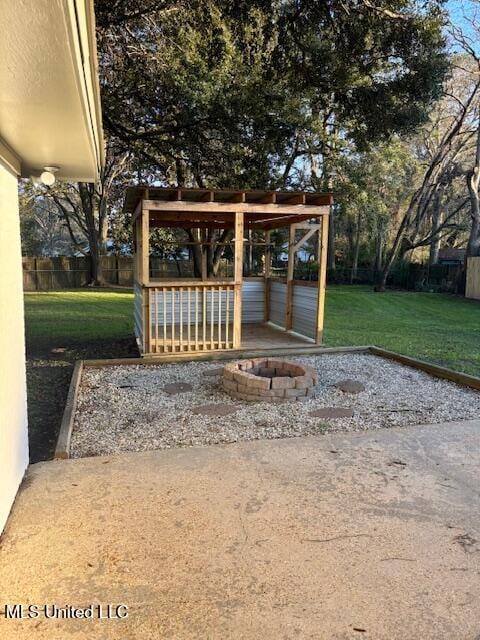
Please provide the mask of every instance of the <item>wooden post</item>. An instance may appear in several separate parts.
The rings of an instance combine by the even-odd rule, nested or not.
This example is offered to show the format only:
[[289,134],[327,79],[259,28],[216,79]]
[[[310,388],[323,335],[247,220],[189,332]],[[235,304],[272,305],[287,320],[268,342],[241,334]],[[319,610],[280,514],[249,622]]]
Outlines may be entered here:
[[151,352],[151,343],[150,339],[151,333],[151,315],[150,311],[151,307],[151,291],[149,288],[142,286],[142,298],[143,332],[143,355]]
[[200,245],[201,251],[201,277],[202,281],[206,281],[208,279],[207,262],[207,255],[205,243],[207,242],[207,229],[201,229],[201,247]]
[[296,225],[292,223],[289,227],[288,261],[287,276],[287,291],[286,304],[285,327],[286,330],[291,330],[293,325],[293,284],[295,260],[295,245]]
[[141,220],[142,248],[142,284],[148,285],[150,280],[149,275],[149,211],[146,209],[142,209]]
[[271,249],[270,245],[271,237],[271,233],[268,229],[265,233],[265,248],[264,261],[265,259],[264,268],[264,320],[265,322],[269,321],[270,317],[270,289],[271,267]]
[[241,348],[241,342],[242,305],[243,258],[244,224],[244,212],[235,212],[235,220],[234,243],[235,247],[234,264],[234,301],[233,324],[233,348]]
[[134,242],[133,249],[134,247],[133,262],[133,281],[138,283],[138,254],[139,250],[138,227],[138,223],[136,218],[133,223],[133,230]]
[[149,210],[142,209],[139,222],[141,239],[140,267],[141,282],[143,294],[143,353],[151,353],[151,308],[150,291],[145,285],[149,285]]
[[329,219],[328,215],[322,215],[321,220],[321,236],[318,243],[319,249],[318,263],[319,261],[318,284],[317,311],[315,341],[317,344],[321,344],[323,340],[324,317],[325,301],[326,274],[327,270],[327,260],[328,238]]

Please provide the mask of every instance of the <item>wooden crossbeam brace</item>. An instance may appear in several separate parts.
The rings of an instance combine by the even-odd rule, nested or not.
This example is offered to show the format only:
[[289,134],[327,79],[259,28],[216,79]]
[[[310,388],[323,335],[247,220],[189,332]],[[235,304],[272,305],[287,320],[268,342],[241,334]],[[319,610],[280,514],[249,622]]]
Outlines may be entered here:
[[[282,218],[280,216],[275,219],[271,221],[258,222],[256,221],[251,224],[251,228],[254,229],[273,230],[279,228],[286,227],[299,221],[306,221],[318,216],[313,216],[308,214],[298,213],[300,214],[293,215],[289,214]],[[307,226],[310,228],[310,225]]]
[[315,225],[314,227],[312,224],[312,228],[306,232],[306,233],[299,241],[295,243],[293,247],[293,251],[294,253],[298,251],[318,230],[319,229],[319,225]]

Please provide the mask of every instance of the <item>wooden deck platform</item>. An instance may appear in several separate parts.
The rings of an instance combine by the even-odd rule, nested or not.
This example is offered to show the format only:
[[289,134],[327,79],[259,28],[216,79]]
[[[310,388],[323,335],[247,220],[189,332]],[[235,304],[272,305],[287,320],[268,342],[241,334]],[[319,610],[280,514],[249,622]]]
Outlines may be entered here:
[[294,348],[310,346],[319,348],[313,341],[296,334],[282,330],[269,323],[260,323],[258,324],[244,324],[242,327],[242,335],[241,346],[242,350],[247,350],[277,348]]
[[239,349],[231,349],[231,341],[226,344],[225,339],[233,335],[233,324],[228,325],[229,331],[225,336],[225,326],[219,339],[218,325],[209,325],[209,329],[205,336],[199,335],[195,336],[192,330],[185,324],[181,328],[177,325],[173,338],[168,333],[165,339],[161,334],[156,335],[154,327],[152,327],[151,341],[154,349],[157,339],[160,345],[167,345],[167,351],[153,354],[156,356],[192,354],[192,351],[186,348],[189,343],[197,345],[195,351],[204,353],[227,350],[233,352],[272,349],[284,349],[304,347],[319,347],[312,340],[294,333],[285,331],[269,323],[249,323],[242,325],[242,334],[241,345]]

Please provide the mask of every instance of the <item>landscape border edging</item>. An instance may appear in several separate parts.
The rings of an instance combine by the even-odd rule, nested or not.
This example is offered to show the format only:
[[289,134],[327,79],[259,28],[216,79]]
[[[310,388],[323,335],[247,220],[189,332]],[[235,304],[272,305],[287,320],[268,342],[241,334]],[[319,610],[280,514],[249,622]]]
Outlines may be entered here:
[[425,372],[438,378],[448,380],[456,383],[462,386],[466,386],[480,391],[480,378],[472,375],[463,373],[444,367],[421,360],[407,356],[375,346],[371,346],[368,351],[374,355],[393,360],[400,363]]
[[70,443],[73,430],[73,425],[82,373],[84,365],[82,359],[75,362],[66,402],[61,424],[54,453],[54,459],[68,459],[70,456]]
[[369,352],[371,346],[327,347],[308,346],[304,347],[278,347],[267,349],[235,350],[228,350],[208,352],[188,353],[188,352],[132,358],[106,359],[101,360],[92,359],[83,361],[84,366],[94,368],[108,366],[139,365],[159,365],[165,363],[180,362],[210,361],[240,359],[259,357],[301,355],[320,355],[324,353],[332,353]]

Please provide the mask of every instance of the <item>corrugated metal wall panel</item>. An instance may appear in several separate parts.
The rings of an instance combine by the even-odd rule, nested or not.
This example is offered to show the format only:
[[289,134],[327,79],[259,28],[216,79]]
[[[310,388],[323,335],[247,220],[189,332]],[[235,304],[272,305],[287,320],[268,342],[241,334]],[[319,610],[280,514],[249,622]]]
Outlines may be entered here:
[[276,282],[272,280],[270,283],[270,321],[275,324],[281,327],[285,327],[286,300],[287,292],[287,284],[280,282]]
[[318,291],[317,287],[304,286],[300,285],[294,285],[293,290],[292,325],[292,330],[300,334],[311,338],[315,338],[317,303]]
[[140,286],[135,283],[134,286],[134,328],[135,336],[140,339],[142,338],[142,329],[143,322],[142,303],[143,300],[142,295],[142,290]]
[[[194,290],[190,290],[189,294],[185,288],[182,295],[182,304],[180,304],[180,294],[179,290],[172,291],[168,289],[165,294],[166,310],[166,317],[167,325],[171,325],[172,315],[172,301],[174,306],[174,316],[175,324],[179,324],[180,320],[180,309],[182,306],[183,323],[187,325],[188,319],[188,298],[190,295],[190,322],[193,324],[195,320],[196,295]],[[155,293],[151,291],[152,324],[155,325],[156,318],[158,312],[158,324],[163,326],[164,318],[164,313],[163,304],[164,300],[163,291],[160,289],[157,293],[157,306],[155,302]],[[212,314],[212,291],[198,288],[198,322],[203,321],[203,292],[205,292],[206,304],[206,318],[208,323]],[[214,321],[218,321],[218,315],[219,293],[217,289],[213,293],[213,315]],[[221,296],[221,316],[223,322],[226,318],[226,313],[227,291],[222,289]],[[233,322],[233,314],[234,298],[233,289],[229,291],[229,314],[230,322]]]
[[257,279],[249,279],[243,281],[242,290],[242,323],[246,324],[251,323],[260,323],[264,321],[264,278],[259,278]]

